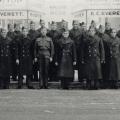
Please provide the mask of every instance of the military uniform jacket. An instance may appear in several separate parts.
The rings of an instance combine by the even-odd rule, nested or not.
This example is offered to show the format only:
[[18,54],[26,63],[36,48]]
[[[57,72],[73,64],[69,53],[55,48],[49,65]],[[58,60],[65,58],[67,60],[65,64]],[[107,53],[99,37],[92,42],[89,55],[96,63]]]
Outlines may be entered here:
[[109,44],[109,48],[110,52],[109,61],[110,61],[109,64],[110,68],[109,71],[110,69],[109,74],[109,80],[120,80],[120,39],[118,37],[114,38],[110,37]]
[[57,42],[60,37],[60,35],[58,31],[56,30],[51,30],[47,33],[47,37],[48,35],[52,40],[54,45],[56,42]]
[[120,29],[117,33],[117,35],[120,39]]
[[109,78],[109,71],[110,69],[109,66],[110,68],[109,64],[110,60],[109,57],[110,59],[109,55],[110,57],[110,52],[108,42],[110,40],[110,36],[108,34],[102,33],[97,33],[97,34],[99,37],[103,42],[105,54],[105,63],[102,64],[102,72],[103,78],[104,80],[108,80]]
[[18,46],[19,46],[18,52],[19,56],[18,54],[20,63],[19,65],[20,71],[21,74],[25,75],[28,74],[26,75],[31,74],[32,74],[32,48],[31,50],[32,44],[32,40],[28,37],[24,37],[26,36],[22,35],[19,42]]
[[15,36],[15,33],[11,31],[8,31],[7,33],[7,37],[11,38],[13,40]]
[[50,38],[46,36],[45,37],[41,37],[36,40],[35,45],[35,52],[34,50],[35,57],[40,58],[41,56],[41,55],[49,59],[51,57],[53,57],[54,53],[54,46],[52,41],[51,38]]
[[83,61],[88,62],[90,62],[88,61],[92,59],[104,61],[105,59],[105,54],[104,49],[103,42],[96,34],[94,37],[90,36],[88,36],[84,39],[82,57]]
[[[14,35],[13,33],[14,36],[12,40],[12,44],[11,42],[12,46],[12,57],[13,61],[17,61],[15,60],[18,59],[19,55],[18,57],[18,46],[19,48],[18,44],[21,36],[21,32],[19,31],[14,31]],[[10,36],[11,36],[11,35],[10,34]]]
[[11,60],[12,56],[11,49],[12,48],[11,43],[11,39],[7,37],[5,38],[1,37],[0,40],[0,77],[9,77],[9,75],[10,75],[12,71],[11,67],[12,59]]
[[32,45],[31,49],[32,53],[32,57],[34,60],[34,51],[35,47],[34,49],[35,45],[35,42],[38,36],[36,35],[38,35],[36,30],[29,30],[28,35],[28,36],[30,39],[31,41],[32,39],[32,43],[31,43]]
[[56,62],[58,62],[58,71],[57,76],[60,77],[69,78],[73,78],[74,76],[74,69],[73,62],[76,61],[76,48],[74,42],[75,41],[73,41],[69,38],[66,39],[62,37],[59,41],[58,44],[56,58]]
[[70,37],[74,42],[76,45],[76,47],[79,47],[80,41],[81,43],[82,31],[79,29],[71,29],[70,32]]
[[[70,30],[70,37],[74,42],[76,46],[76,52],[77,52],[77,62],[79,62],[81,58],[81,49],[82,49],[82,45],[83,45],[83,32],[80,29],[72,29]],[[80,64],[78,63],[78,64]]]
[[103,61],[105,60],[105,56],[103,43],[101,39],[96,35],[94,37],[90,36],[87,36],[85,40],[84,41],[84,45],[82,53],[82,59],[85,63],[85,77],[88,79],[102,79],[101,66],[101,62],[99,61]]
[[49,31],[47,35],[52,39],[54,46],[54,52],[56,55],[57,43],[60,38],[60,35],[58,31],[56,30],[52,30],[50,31]]

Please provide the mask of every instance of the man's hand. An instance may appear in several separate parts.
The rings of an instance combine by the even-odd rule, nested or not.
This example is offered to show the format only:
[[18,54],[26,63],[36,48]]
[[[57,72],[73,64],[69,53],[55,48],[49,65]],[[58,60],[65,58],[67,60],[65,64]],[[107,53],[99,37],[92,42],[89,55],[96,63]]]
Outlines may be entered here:
[[51,58],[50,56],[50,62],[54,61],[53,60],[52,56]]
[[103,60],[100,62],[103,64],[105,64],[105,61]]
[[58,62],[55,62],[55,65],[58,66]]
[[73,63],[74,67],[76,65],[76,61],[74,61]]
[[81,63],[84,64],[86,62],[82,61]]
[[36,58],[34,58],[34,60],[36,63],[38,59]]
[[19,59],[16,59],[16,64],[19,65]]

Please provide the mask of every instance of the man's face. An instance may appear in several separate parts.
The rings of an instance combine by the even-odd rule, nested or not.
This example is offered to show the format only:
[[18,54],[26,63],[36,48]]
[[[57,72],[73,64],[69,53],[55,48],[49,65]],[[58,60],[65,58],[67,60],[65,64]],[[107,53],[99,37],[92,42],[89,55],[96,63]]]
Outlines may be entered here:
[[18,31],[20,30],[20,26],[18,25],[16,25],[15,30]]
[[52,24],[51,27],[52,30],[56,30],[57,28],[56,22],[55,24]]
[[62,22],[62,28],[67,28],[67,23],[66,22]]
[[105,28],[103,27],[101,28],[99,28],[99,32],[102,33],[106,32],[105,31]]
[[87,29],[86,25],[85,24],[81,26],[82,30],[86,31]]
[[35,24],[30,24],[30,28],[31,30],[35,30]]
[[117,31],[116,30],[112,30],[111,35],[111,36],[115,38],[117,33]]
[[62,34],[64,38],[68,38],[69,36],[69,31],[65,31],[67,32],[63,32],[63,34]]
[[94,36],[95,34],[95,29],[91,28],[89,31],[90,36]]
[[5,38],[7,34],[7,30],[3,29],[5,30],[2,30],[1,35]]
[[110,23],[107,23],[105,27],[106,30],[109,30],[111,27]]
[[10,24],[8,30],[9,31],[13,31],[14,29],[14,25],[12,24]]
[[44,23],[43,19],[40,23],[41,27],[43,27],[44,29],[45,25],[45,21]]
[[26,28],[22,30],[22,34],[26,36],[27,36],[28,32],[27,28]]
[[47,32],[47,29],[42,29],[41,32],[42,36],[46,36]]
[[78,23],[77,21],[73,23],[73,27],[74,29],[78,29],[79,27],[79,21]]
[[96,24],[97,23],[93,22],[91,23],[91,27],[92,27],[96,28]]

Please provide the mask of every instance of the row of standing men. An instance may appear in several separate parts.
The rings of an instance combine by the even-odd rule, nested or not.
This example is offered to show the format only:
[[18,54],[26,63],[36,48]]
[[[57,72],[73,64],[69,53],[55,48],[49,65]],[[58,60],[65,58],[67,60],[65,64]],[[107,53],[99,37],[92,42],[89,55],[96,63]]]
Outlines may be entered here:
[[[78,76],[79,80],[85,88],[89,89],[93,88],[96,89],[100,87],[108,88],[106,87],[114,88],[118,88],[118,82],[120,79],[120,43],[119,34],[115,29],[111,29],[110,23],[106,23],[105,28],[101,24],[98,30],[93,21],[88,31],[84,23],[80,29],[78,21],[73,21],[73,27],[70,31],[66,29],[66,24],[67,23],[63,22],[63,28],[57,30],[56,24],[54,21],[52,24],[51,30],[46,29],[44,20],[40,21],[41,28],[35,31],[35,23],[33,22],[30,23],[30,31],[24,26],[20,32],[19,25],[15,25],[13,31],[13,25],[9,24],[8,28],[8,32],[4,29],[1,30],[0,39],[0,88],[5,89],[9,88],[10,82],[10,77],[11,75],[13,80],[16,80],[18,75],[18,84],[17,88],[21,89],[23,85],[23,76],[26,75],[26,84],[29,89],[34,89],[32,84],[32,80],[39,81],[39,87],[47,89],[48,87],[48,77],[50,81],[55,80],[61,80],[61,87],[68,90],[70,82],[72,82],[74,77],[74,70],[77,69],[78,71]],[[39,70],[39,75],[38,73]]]

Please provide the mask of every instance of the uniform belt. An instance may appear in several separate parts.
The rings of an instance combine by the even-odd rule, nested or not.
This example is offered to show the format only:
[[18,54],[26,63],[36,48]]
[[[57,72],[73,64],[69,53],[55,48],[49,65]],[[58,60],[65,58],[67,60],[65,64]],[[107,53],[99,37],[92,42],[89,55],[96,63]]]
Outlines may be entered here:
[[43,52],[47,51],[46,52],[50,51],[47,49],[40,49],[39,52],[43,51]]

